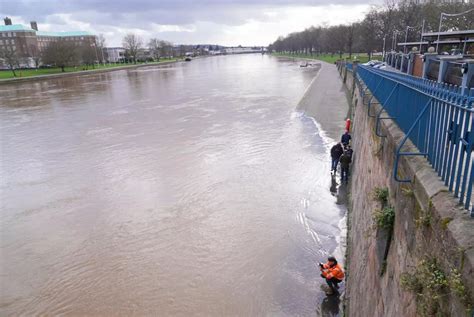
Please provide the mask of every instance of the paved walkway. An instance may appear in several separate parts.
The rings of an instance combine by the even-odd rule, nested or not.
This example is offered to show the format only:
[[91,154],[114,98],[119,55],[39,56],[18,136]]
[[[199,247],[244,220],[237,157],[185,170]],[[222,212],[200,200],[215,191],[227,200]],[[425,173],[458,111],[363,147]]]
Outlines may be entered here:
[[347,117],[349,109],[345,88],[335,65],[320,61],[321,67],[299,104],[297,108],[316,120],[326,132],[329,137],[336,141],[338,141],[345,128],[345,121]]

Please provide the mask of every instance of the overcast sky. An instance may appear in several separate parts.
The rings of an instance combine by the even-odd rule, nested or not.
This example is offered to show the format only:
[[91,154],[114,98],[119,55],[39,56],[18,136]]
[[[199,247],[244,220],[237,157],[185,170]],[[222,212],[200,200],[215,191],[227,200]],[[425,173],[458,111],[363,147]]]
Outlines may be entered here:
[[275,40],[278,36],[301,30],[312,25],[333,25],[361,20],[372,4],[380,4],[382,0],[338,0],[334,1],[314,0],[201,0],[194,1],[172,0],[0,0],[0,16],[10,16],[14,23],[28,24],[32,20],[36,20],[41,31],[71,31],[76,30],[89,31],[95,34],[104,34],[108,46],[121,46],[121,40],[125,34],[131,32],[139,34],[146,41],[152,37],[167,40],[177,44],[219,44],[228,46],[245,45],[267,45]]

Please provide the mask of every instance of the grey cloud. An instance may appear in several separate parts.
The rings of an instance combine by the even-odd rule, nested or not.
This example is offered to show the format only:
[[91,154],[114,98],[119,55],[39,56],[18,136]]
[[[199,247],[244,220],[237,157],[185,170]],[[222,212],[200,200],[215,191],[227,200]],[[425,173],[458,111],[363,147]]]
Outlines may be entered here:
[[[95,24],[115,26],[144,28],[149,23],[181,25],[191,24],[197,21],[204,21],[227,25],[239,25],[244,23],[249,19],[264,21],[269,18],[263,14],[263,10],[287,6],[317,6],[331,4],[364,4],[368,1],[358,0],[338,0],[329,2],[322,0],[298,0],[294,1],[286,0],[211,0],[190,1],[178,0],[173,1],[169,0],[154,1],[150,0],[138,0],[134,1],[126,0],[109,1],[103,0],[65,0],[61,1],[43,0],[0,0],[0,14],[20,16],[26,20],[36,20],[41,23],[49,22],[48,19],[56,19],[50,15],[59,14],[72,14],[75,20]],[[64,23],[59,20],[56,24]]]

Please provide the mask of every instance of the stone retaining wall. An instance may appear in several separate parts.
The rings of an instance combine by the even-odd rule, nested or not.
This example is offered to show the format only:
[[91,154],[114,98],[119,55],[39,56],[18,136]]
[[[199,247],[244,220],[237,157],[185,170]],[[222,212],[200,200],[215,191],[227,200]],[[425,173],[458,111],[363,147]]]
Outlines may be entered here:
[[[381,138],[375,134],[375,119],[367,116],[367,106],[363,104],[358,89],[354,89],[352,73],[348,72],[345,84],[352,95],[353,117],[353,137],[354,159],[352,170],[347,263],[348,267],[346,316],[416,316],[429,315],[435,311],[440,316],[474,316],[472,310],[467,309],[474,300],[474,221],[447,190],[434,171],[423,157],[401,157],[399,165],[400,177],[413,179],[411,183],[400,183],[395,181],[392,174],[396,148],[404,134],[392,120],[382,120],[379,131],[387,137]],[[424,276],[420,274],[409,275],[424,268],[424,263],[435,263],[449,284],[430,290],[428,284],[430,277],[421,282],[423,296],[416,296],[414,292],[401,285],[401,279],[414,276]],[[381,203],[373,197],[374,188],[388,188],[389,194],[388,204],[395,209],[394,231],[377,229],[373,219],[375,210],[381,209]],[[377,113],[380,107],[376,102],[372,104],[372,113]],[[408,144],[408,148],[414,148],[413,144]]]

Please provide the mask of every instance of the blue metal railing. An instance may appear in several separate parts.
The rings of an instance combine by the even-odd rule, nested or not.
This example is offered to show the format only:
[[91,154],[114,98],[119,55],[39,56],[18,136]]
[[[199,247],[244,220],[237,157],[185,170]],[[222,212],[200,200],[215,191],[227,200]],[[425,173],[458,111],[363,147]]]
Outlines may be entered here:
[[347,61],[345,65],[348,70],[353,71],[353,64],[348,62]]
[[[412,180],[399,178],[398,163],[401,156],[407,156],[420,155],[426,157],[441,179],[448,188],[466,209],[470,209],[470,213],[474,218],[474,208],[472,202],[474,175],[474,88],[462,95],[459,87],[435,82],[399,73],[376,69],[366,66],[358,65],[356,69],[358,80],[363,82],[366,87],[361,87],[362,98],[368,90],[372,93],[368,103],[369,107],[373,96],[381,105],[381,110],[371,116],[376,118],[376,132],[378,136],[383,137],[379,132],[380,119],[392,119],[406,135],[398,146],[393,172],[394,178],[401,182],[408,182]],[[408,138],[417,148],[418,152],[404,152],[403,148]],[[383,109],[387,112],[388,116],[382,117]]]

